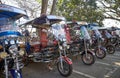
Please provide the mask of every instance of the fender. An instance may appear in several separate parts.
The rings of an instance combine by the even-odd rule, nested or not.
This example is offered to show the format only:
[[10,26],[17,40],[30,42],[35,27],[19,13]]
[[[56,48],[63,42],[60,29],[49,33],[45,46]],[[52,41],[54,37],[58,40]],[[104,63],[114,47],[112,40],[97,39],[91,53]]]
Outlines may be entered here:
[[13,78],[18,78],[16,74],[19,73],[19,78],[23,78],[21,72],[21,71],[16,70],[12,69],[10,71]]
[[115,48],[116,47],[112,44],[109,44],[105,46],[107,47],[111,46]]
[[[95,53],[93,51],[89,50],[87,50],[87,52],[93,54],[95,57]],[[84,50],[81,54],[81,55],[85,54],[85,52]]]
[[[72,64],[72,60],[69,58],[65,56],[62,56],[62,60],[66,62],[71,65]],[[60,60],[60,59],[59,57],[57,62],[61,61]]]
[[107,49],[105,47],[101,46],[100,45],[100,49],[104,50],[106,53]]

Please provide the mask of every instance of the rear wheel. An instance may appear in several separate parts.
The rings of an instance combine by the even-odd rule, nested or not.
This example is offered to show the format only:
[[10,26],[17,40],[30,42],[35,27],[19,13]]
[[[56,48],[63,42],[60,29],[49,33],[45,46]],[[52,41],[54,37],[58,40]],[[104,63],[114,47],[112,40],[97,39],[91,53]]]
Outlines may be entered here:
[[84,64],[89,65],[91,65],[95,63],[95,58],[93,54],[89,52],[88,51],[87,56],[84,52],[84,54],[82,54],[81,58]]

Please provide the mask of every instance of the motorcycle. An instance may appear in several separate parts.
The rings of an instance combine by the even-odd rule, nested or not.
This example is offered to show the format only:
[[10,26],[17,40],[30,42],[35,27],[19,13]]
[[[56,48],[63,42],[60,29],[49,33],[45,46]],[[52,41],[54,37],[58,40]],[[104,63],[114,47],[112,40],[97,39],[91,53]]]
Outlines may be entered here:
[[115,53],[115,46],[111,43],[112,35],[107,31],[109,30],[106,29],[102,30],[102,34],[104,39],[104,42],[102,43],[104,47],[106,47],[108,53],[111,54]]
[[92,43],[91,48],[94,49],[95,54],[97,58],[102,59],[106,56],[106,48],[101,45],[103,44],[101,44],[103,40],[101,33],[99,32],[97,28],[90,25],[92,32]]
[[111,31],[112,39],[111,37],[111,42],[115,47],[116,50],[119,50],[120,46],[120,42],[119,33],[117,33],[119,29],[120,28],[111,27],[109,30]]
[[10,78],[8,77],[17,78],[22,78],[22,73],[21,69],[22,69],[24,65],[22,63],[20,58],[21,58],[24,53],[23,51],[19,50],[18,41],[19,36],[21,36],[21,34],[18,30],[18,28],[15,23],[17,19],[22,18],[20,17],[26,16],[26,12],[25,12],[22,10],[18,8],[11,6],[3,4],[0,4],[1,8],[0,6],[0,18],[1,16],[0,21],[0,78],[2,77],[5,78]]
[[[66,56],[66,51],[64,49],[65,41],[63,41],[57,36],[64,35],[64,30],[63,32],[62,26],[64,26],[64,25],[59,23],[62,21],[65,21],[65,18],[63,17],[52,15],[44,15],[31,21],[27,23],[26,24],[26,25],[30,24],[34,27],[39,29],[39,35],[38,35],[40,39],[36,38],[39,40],[35,40],[35,39],[34,37],[32,42],[36,41],[34,42],[36,43],[32,43],[30,44],[29,42],[25,42],[28,44],[26,45],[25,45],[27,53],[28,58],[26,59],[30,59],[34,62],[39,62],[48,63],[55,62],[53,63],[57,64],[57,68],[59,72],[61,75],[66,77],[71,75],[72,73],[72,63],[71,59]],[[30,39],[26,40],[27,41],[30,41],[28,40]],[[29,46],[31,47],[28,47]]]
[[[1,45],[3,45],[1,49],[0,50],[1,50],[0,54],[0,58],[2,58],[3,59],[1,63],[2,64],[0,70],[1,68],[2,76],[5,76],[5,78],[13,77],[14,78],[22,78],[22,75],[21,70],[24,66],[24,65],[21,60],[22,55],[23,57],[24,52],[20,50],[19,51],[18,43],[16,43],[16,39],[12,37],[12,39],[3,39],[3,41],[1,40],[3,44]],[[5,69],[5,73],[4,75],[4,71]]]
[[70,39],[74,41],[71,41],[71,43],[68,43],[70,47],[68,50],[69,53],[68,54],[76,56],[79,55],[81,55],[82,62],[87,65],[91,65],[94,64],[95,60],[94,54],[95,56],[94,52],[92,52],[89,48],[91,42],[90,41],[91,39],[89,34],[88,33],[87,28],[86,30],[86,25],[80,25],[82,26],[76,25],[75,24],[71,31],[75,32],[74,37],[75,35],[74,39]]

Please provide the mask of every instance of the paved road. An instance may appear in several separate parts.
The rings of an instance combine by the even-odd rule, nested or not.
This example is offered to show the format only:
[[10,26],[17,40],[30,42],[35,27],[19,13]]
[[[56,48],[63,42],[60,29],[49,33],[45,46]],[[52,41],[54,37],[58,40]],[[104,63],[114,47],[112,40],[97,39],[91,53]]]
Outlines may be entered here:
[[[81,60],[80,57],[74,58],[73,61],[73,71],[72,75],[67,78],[120,78],[120,73],[119,75],[120,69],[120,52],[118,51],[116,51],[115,54],[107,54],[107,56],[103,59],[97,59],[96,57],[96,61],[95,64],[94,64],[90,66],[84,65]],[[59,74],[59,73],[55,67],[52,71],[48,70],[47,66],[45,65],[47,64],[41,63],[31,63],[31,64],[24,68],[23,71],[23,78],[65,78],[63,77]]]

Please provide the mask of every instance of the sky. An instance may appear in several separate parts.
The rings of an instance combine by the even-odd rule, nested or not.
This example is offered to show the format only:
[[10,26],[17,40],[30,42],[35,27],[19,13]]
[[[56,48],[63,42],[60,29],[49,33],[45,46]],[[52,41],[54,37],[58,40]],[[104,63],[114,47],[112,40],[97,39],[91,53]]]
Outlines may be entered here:
[[105,19],[103,22],[104,26],[107,27],[113,27],[111,26],[115,27],[119,27],[120,29],[120,22],[110,19]]
[[[120,22],[110,19],[105,19],[103,22],[104,26],[107,27],[112,27],[110,26],[119,27],[120,29]],[[18,6],[15,2],[14,0],[2,0],[3,3],[14,6],[18,7]]]

